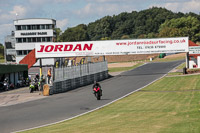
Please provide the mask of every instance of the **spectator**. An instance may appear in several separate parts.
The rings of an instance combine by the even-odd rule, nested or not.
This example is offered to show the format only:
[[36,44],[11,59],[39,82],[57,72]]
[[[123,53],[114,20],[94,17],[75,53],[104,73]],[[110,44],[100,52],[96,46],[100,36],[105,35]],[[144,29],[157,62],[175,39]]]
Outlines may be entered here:
[[51,67],[50,69],[49,67],[47,76],[48,80],[48,84],[50,84],[51,74]]

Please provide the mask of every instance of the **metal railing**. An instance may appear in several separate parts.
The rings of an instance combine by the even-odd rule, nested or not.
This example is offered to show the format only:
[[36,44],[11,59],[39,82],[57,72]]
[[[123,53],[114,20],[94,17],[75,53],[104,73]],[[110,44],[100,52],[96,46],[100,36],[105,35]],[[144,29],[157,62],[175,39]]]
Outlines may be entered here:
[[77,66],[66,67],[60,68],[55,68],[54,71],[55,76],[53,77],[55,78],[54,82],[61,81],[65,80],[72,79],[84,76],[93,74],[98,73],[105,71],[109,70],[108,69],[107,67],[107,63],[105,60],[104,62],[90,63]]
[[59,93],[68,91],[79,87],[93,83],[95,81],[93,80],[98,81],[108,78],[108,72],[107,61],[103,61],[105,62],[90,63],[82,65],[69,67],[61,68],[55,68],[54,71],[55,80],[53,82],[53,90],[50,91],[53,93]]

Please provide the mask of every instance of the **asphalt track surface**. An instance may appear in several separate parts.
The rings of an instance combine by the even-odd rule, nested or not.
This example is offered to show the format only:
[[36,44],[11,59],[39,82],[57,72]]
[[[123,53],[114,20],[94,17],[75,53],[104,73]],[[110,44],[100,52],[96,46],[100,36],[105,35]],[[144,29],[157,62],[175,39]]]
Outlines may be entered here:
[[148,84],[163,76],[175,67],[181,64],[184,61],[176,61],[174,62],[152,63],[146,64],[142,66],[127,72],[125,72],[117,76],[105,80],[100,82],[101,86],[102,86],[103,92],[102,100],[97,101],[92,93],[92,85],[87,86],[79,88],[75,90],[60,94],[53,95],[43,99],[28,102],[4,107],[0,107],[0,133],[6,133],[35,127],[60,121],[66,119],[70,118],[75,116],[95,109],[99,107],[109,103],[125,95],[143,87]]

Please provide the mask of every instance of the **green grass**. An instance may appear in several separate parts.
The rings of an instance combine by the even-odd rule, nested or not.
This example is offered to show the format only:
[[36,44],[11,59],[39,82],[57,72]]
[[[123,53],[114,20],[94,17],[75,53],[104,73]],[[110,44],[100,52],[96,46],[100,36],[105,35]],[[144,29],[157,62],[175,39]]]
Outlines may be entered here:
[[167,58],[156,58],[152,61],[155,62],[166,62],[180,60],[185,59],[185,56],[181,56],[181,57]]
[[138,67],[144,64],[145,63],[139,63],[135,65],[130,67],[120,67],[112,68],[108,68],[109,73],[110,72],[114,72],[127,71]]
[[183,72],[171,72],[166,75],[171,76],[172,76],[175,75],[173,76],[179,75],[183,75]]
[[[169,75],[183,75],[183,72],[171,72],[169,73],[167,74]],[[186,65],[186,63],[183,63],[176,68],[177,69],[179,69],[183,70],[183,69]]]
[[186,63],[183,63],[176,68],[178,69],[184,69],[182,68],[186,67]]
[[0,59],[0,63],[4,63],[6,61],[4,59]]
[[34,133],[38,133],[42,132],[49,133],[101,133],[192,133],[199,133],[200,131],[200,75],[195,76],[168,77],[166,77],[161,79],[149,86],[135,93],[110,105],[98,110],[74,119],[57,124],[41,128],[28,131],[26,132]]

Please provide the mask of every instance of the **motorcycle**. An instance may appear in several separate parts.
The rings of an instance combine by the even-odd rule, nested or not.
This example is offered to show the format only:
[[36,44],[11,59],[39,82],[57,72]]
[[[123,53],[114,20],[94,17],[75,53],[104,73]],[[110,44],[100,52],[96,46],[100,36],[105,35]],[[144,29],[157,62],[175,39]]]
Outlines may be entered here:
[[23,87],[24,85],[23,86],[23,81],[22,80],[18,80],[17,83],[17,88]]
[[25,86],[29,86],[30,84],[30,80],[27,78],[25,81]]
[[15,87],[16,86],[12,83],[10,83],[9,87],[10,89],[14,89]]
[[9,89],[9,85],[7,81],[4,81],[3,85],[3,89],[6,91],[10,90]]
[[94,94],[98,101],[99,99],[100,101],[102,94],[102,89],[101,91],[100,87],[96,88],[93,88]]
[[32,81],[30,84],[29,89],[31,94],[32,93],[34,92],[32,91],[39,91],[40,82],[36,81]]

